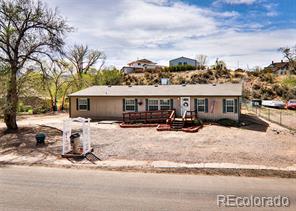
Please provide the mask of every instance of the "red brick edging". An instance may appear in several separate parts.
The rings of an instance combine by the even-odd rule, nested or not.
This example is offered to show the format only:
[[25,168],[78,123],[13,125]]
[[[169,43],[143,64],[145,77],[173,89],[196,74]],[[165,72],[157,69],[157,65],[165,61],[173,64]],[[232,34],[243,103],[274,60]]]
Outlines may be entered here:
[[[120,123],[120,127],[123,128],[135,128],[152,127],[156,127],[157,131],[172,131],[172,128],[171,130],[170,125],[162,124],[132,124]],[[202,124],[201,126],[195,126],[188,128],[182,128],[181,131],[191,133],[198,132],[199,129],[202,128]]]
[[135,128],[150,127],[156,127],[160,124],[132,124],[120,123],[120,127],[123,128]]

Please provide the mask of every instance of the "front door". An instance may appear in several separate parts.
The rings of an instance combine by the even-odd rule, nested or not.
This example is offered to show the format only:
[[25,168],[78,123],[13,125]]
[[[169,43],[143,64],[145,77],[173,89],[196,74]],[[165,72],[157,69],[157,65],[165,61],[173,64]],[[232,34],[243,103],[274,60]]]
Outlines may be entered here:
[[181,97],[181,115],[182,117],[185,111],[190,111],[190,97]]

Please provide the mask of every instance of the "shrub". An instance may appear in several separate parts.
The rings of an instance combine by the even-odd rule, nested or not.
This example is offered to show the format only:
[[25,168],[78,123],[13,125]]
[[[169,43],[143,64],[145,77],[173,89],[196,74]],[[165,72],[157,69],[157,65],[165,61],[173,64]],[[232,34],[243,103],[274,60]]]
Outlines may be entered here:
[[177,83],[180,84],[185,84],[186,82],[186,78],[185,78],[182,76],[178,76],[177,79]]
[[190,70],[194,70],[197,68],[191,65],[178,65],[176,66],[171,66],[167,69],[166,67],[166,70],[169,70],[171,72],[177,72]]
[[198,126],[203,125],[203,121],[200,119],[196,119],[192,121],[192,124],[196,126]]
[[234,77],[237,78],[243,78],[244,77],[244,73],[243,72],[239,72],[235,71],[234,73]]
[[121,84],[122,80],[124,75],[123,75],[122,71],[115,69],[110,69],[112,70],[107,69],[99,72],[98,73],[97,78],[98,76],[99,85],[117,85]]
[[261,80],[269,83],[274,83],[275,79],[275,75],[271,73],[262,73],[264,74],[260,74],[260,76],[259,76]]
[[240,79],[238,78],[231,78],[231,83],[238,84],[236,83],[240,83]]
[[288,76],[282,79],[281,84],[289,87],[296,87],[296,76],[291,75],[289,76]]
[[45,113],[49,111],[48,108],[42,107],[37,108],[31,109],[32,114],[40,114]]

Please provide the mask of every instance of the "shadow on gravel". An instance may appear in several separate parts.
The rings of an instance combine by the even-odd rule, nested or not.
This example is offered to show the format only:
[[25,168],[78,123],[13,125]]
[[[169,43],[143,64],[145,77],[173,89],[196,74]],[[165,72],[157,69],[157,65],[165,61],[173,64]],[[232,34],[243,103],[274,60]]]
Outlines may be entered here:
[[269,126],[270,125],[266,122],[262,120],[255,115],[249,114],[241,114],[241,122],[245,124],[244,126],[241,126],[242,129],[253,130],[253,131],[266,132]]
[[[19,130],[13,133],[6,133],[4,129],[0,129],[0,149],[1,155],[12,154],[18,156],[31,156],[38,157],[38,159],[35,163],[41,162],[47,160],[48,157],[59,157],[61,152],[61,137],[62,133],[57,129],[46,127],[39,126],[37,127],[20,127]],[[36,146],[36,142],[35,135],[40,132],[44,133],[46,136],[45,145],[40,145]],[[9,161],[13,162],[14,158]]]

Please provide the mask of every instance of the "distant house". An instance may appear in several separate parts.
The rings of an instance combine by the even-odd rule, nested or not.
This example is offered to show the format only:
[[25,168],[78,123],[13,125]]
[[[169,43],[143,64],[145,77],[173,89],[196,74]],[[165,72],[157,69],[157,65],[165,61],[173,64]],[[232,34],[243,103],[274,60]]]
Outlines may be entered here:
[[289,71],[289,62],[284,62],[282,59],[281,62],[276,62],[272,61],[272,63],[264,69],[270,70],[274,73],[280,75],[284,75],[288,73]]
[[197,60],[185,57],[180,57],[169,61],[169,66],[172,67],[170,66],[185,65],[190,65],[196,67],[197,65]]
[[133,61],[129,63],[128,62],[128,66],[124,66],[122,69],[123,72],[129,74],[127,73],[138,72],[145,72],[145,70],[155,70],[157,66],[156,63],[153,62],[149,60],[145,59],[141,59],[139,60]]

